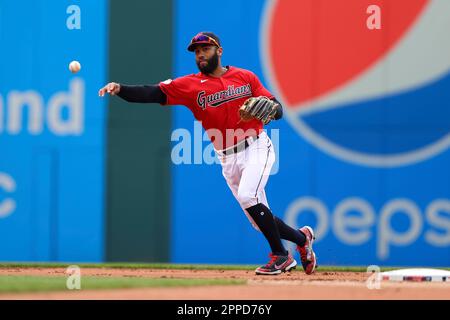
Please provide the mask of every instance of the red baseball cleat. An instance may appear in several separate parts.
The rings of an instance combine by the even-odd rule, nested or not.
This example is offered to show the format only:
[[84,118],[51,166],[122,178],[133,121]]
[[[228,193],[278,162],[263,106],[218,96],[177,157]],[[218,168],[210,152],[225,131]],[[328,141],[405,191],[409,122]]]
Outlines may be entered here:
[[310,274],[314,273],[316,266],[316,257],[312,247],[315,238],[313,230],[310,226],[304,226],[298,230],[305,235],[306,239],[304,246],[297,246],[297,250],[300,254],[302,265],[304,270],[306,274],[310,275]]

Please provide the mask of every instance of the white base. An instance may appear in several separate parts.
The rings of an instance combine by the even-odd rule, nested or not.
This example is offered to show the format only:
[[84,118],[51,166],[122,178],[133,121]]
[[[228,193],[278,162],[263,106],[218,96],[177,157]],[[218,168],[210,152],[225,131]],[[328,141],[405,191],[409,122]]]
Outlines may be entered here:
[[412,268],[410,269],[402,269],[391,271],[381,273],[381,279],[391,281],[423,281],[442,282],[446,282],[450,283],[450,271],[438,269],[416,268]]

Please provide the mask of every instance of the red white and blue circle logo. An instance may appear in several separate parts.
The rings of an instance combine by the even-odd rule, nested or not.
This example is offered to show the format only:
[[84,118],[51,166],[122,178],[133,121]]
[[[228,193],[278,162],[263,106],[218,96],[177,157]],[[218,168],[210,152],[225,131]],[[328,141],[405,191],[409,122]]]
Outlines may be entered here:
[[[435,157],[450,147],[450,43],[448,34],[450,30],[450,1],[412,0],[383,1],[379,0],[268,0],[261,21],[261,53],[265,77],[273,92],[285,107],[288,121],[300,135],[326,153],[348,162],[373,167],[394,167],[413,164]],[[379,9],[380,28],[369,28],[367,22],[371,14],[368,8],[374,5]]]

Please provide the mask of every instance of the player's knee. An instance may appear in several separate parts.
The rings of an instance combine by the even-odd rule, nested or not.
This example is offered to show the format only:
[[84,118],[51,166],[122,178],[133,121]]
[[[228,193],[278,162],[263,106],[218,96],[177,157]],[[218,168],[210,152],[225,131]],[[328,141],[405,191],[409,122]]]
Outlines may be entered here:
[[246,208],[254,206],[254,205],[258,204],[258,200],[256,195],[254,193],[244,192],[239,190],[237,195],[237,199],[240,204],[243,208]]

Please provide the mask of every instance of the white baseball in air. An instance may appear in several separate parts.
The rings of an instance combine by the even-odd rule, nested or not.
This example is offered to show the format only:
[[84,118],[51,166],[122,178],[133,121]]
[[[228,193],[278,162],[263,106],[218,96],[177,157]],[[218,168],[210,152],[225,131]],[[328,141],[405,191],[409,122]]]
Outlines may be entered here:
[[72,73],[76,73],[80,71],[81,68],[81,64],[77,61],[72,61],[69,65],[69,69]]

